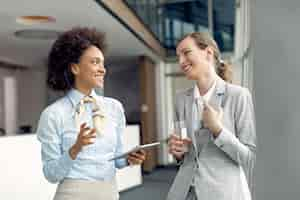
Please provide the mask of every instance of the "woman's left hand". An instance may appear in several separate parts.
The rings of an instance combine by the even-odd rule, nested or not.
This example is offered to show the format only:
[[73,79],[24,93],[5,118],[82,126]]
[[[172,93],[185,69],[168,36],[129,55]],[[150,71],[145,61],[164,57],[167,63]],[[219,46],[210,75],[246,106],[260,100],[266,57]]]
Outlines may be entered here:
[[128,155],[127,160],[130,165],[139,165],[143,163],[145,161],[146,157],[146,152],[143,150],[139,150],[139,151],[131,153]]
[[222,123],[223,113],[222,108],[218,107],[217,109],[214,108],[206,102],[204,102],[204,108],[202,117],[203,119],[204,127],[208,128],[215,138],[219,135],[222,130],[223,126]]

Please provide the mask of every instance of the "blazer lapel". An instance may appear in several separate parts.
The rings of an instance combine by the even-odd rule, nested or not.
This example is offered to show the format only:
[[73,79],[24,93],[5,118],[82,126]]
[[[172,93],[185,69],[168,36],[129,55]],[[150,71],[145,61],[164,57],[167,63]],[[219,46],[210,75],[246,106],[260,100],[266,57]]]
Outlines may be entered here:
[[225,87],[226,89],[225,84],[226,84],[225,81],[218,77],[216,81],[217,81],[216,83],[216,87],[214,92],[209,102],[212,106],[217,107],[222,107],[224,106],[223,103],[225,96]]

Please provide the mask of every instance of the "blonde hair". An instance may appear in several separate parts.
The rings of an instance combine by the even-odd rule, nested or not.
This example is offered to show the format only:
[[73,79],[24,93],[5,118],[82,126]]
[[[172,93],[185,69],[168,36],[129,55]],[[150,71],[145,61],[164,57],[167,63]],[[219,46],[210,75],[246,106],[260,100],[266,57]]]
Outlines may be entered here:
[[214,62],[216,67],[216,71],[219,76],[224,80],[230,82],[232,82],[232,75],[233,77],[232,69],[232,65],[222,60],[220,51],[218,46],[216,42],[208,32],[193,32],[183,36],[178,42],[178,44],[183,40],[188,37],[192,38],[196,43],[199,48],[203,50],[207,47],[209,46],[210,47],[213,49],[214,57]]
[[228,63],[230,62],[224,61],[219,65],[221,66],[217,67],[216,72],[224,81],[231,83],[233,83],[233,73],[232,64]]

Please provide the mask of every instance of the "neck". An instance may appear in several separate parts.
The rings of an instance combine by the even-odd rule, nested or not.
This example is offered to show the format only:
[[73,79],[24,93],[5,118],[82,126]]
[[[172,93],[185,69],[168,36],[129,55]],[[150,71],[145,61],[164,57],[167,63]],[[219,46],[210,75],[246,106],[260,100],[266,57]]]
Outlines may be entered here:
[[79,84],[75,82],[75,89],[76,89],[82,93],[87,96],[88,94],[89,96],[92,90],[92,88],[87,87],[83,85]]
[[212,86],[217,77],[216,73],[211,73],[201,76],[199,76],[197,80],[197,84],[199,91],[199,92],[201,96],[205,95]]

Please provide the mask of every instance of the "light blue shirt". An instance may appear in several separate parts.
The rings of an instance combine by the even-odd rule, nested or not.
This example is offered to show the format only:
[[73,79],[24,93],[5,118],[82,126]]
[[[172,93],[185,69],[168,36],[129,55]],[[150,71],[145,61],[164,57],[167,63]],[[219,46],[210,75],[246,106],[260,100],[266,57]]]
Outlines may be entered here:
[[[111,158],[122,153],[122,146],[121,135],[125,128],[125,119],[124,110],[122,104],[115,99],[99,96],[93,90],[90,96],[94,97],[104,110],[106,121],[104,132],[101,136],[97,135],[95,143],[83,147],[77,156],[75,160],[72,160],[69,154],[69,149],[76,141],[79,131],[76,127],[75,116],[76,107],[84,95],[77,90],[71,89],[66,95],[49,106],[42,112],[37,129],[37,138],[41,143],[42,153],[43,171],[46,178],[49,182],[56,183],[61,181],[66,178],[89,180],[100,180],[111,181],[115,176],[116,172],[116,168],[121,168],[128,165],[126,159],[120,159],[113,161],[107,161]],[[85,104],[85,112],[80,118],[80,124],[86,122],[89,127],[93,127],[92,114],[92,104]]]

